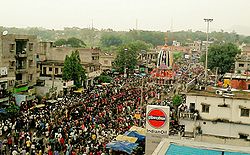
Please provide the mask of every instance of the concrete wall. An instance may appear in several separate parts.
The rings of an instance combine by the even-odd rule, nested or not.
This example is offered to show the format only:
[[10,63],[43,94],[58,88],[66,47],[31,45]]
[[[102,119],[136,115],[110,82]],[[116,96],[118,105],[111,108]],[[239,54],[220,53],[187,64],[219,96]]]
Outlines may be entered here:
[[[52,84],[53,82],[51,78],[49,77],[43,77],[40,79],[45,80],[45,86],[36,86],[36,94],[39,96],[45,96],[47,92],[48,94],[49,92],[52,87]],[[54,85],[55,91],[57,94],[61,93],[62,90],[63,92],[63,85],[64,81],[62,79],[58,78],[57,77],[54,81]]]
[[[78,50],[80,56],[81,62],[86,63],[98,63],[99,61],[99,51],[97,50],[81,48],[62,47],[61,47],[53,47],[48,49],[50,50],[46,52],[46,58],[47,60],[60,61],[64,61],[66,56],[67,55],[71,55],[72,51]],[[98,58],[98,60],[92,60],[92,56],[97,56]]]
[[[37,68],[36,64],[37,64],[36,58],[36,54],[38,50],[38,44],[37,37],[32,35],[20,35],[8,34],[5,36],[0,36],[1,44],[0,52],[1,54],[1,64],[3,64],[8,67],[8,77],[11,77],[12,80],[14,76],[15,78],[16,76],[16,66],[18,59],[17,61],[16,54],[16,39],[26,39],[27,41],[27,47],[26,49],[27,57],[23,58],[24,61],[26,65],[26,67],[22,73],[23,77],[23,82],[28,82],[28,85],[33,85],[35,84],[39,74],[36,72],[38,71]],[[33,49],[31,50],[29,50],[29,43],[33,43]],[[30,76],[28,75],[32,75],[32,80],[30,81],[28,77]],[[10,49],[11,45],[13,45],[13,50]],[[33,61],[32,62],[30,66],[29,61]],[[13,62],[13,66],[11,66],[11,62]]]
[[113,56],[100,56],[99,63],[100,61],[101,66],[101,70],[110,69],[112,69],[112,62],[114,61],[115,57]]
[[[239,138],[239,134],[246,134],[250,135],[250,125],[236,124],[232,123],[216,122],[209,121],[205,120],[197,120],[197,121],[181,119],[180,122],[180,124],[185,125],[185,132],[189,132],[188,133],[195,131],[196,127],[201,127],[202,135],[209,135],[218,136],[235,138]],[[250,139],[250,137],[247,138]]]
[[[231,122],[236,122],[246,124],[250,124],[250,118],[248,117],[242,117],[241,114],[241,108],[243,108],[250,109],[250,100],[238,99],[231,98],[215,97],[197,96],[187,95],[186,102],[186,103],[189,109],[190,103],[195,103],[195,110],[196,108],[199,112],[199,116],[200,115],[202,119],[210,120],[223,119],[229,120]],[[202,104],[206,104],[209,105],[209,113],[202,112]],[[220,107],[217,105],[223,105],[224,103],[229,106],[226,107]]]

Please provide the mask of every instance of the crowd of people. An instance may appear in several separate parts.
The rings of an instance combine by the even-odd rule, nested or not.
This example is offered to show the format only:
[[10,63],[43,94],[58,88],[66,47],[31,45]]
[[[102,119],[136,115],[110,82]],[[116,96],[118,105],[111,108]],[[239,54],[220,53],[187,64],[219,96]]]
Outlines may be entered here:
[[[141,102],[141,83],[142,78],[135,77],[125,78],[119,76],[114,79],[113,82],[107,85],[97,85],[87,89],[82,94],[69,93],[55,103],[53,104],[47,104],[45,100],[42,106],[35,106],[42,103],[33,102],[33,108],[29,106],[22,108],[20,116],[16,118],[9,118],[0,122],[0,137],[1,135],[0,148],[1,154],[6,155],[15,155],[19,154],[24,155],[41,155],[45,154],[52,155],[59,155],[63,154],[68,155],[102,155],[111,154],[111,150],[107,150],[105,146],[118,135],[123,133],[128,130],[133,125],[145,127],[145,106],[141,106],[141,103],[147,103],[150,98],[155,97],[155,86],[144,82],[143,97],[143,102]],[[134,116],[137,112],[141,112],[141,119],[136,119]]]

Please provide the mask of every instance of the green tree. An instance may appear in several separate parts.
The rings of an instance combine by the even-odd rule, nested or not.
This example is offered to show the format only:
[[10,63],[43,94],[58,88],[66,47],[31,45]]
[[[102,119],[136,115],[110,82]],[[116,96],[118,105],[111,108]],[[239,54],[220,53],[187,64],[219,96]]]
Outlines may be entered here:
[[[222,74],[229,72],[234,66],[235,61],[235,57],[240,51],[236,45],[231,43],[227,43],[223,44],[218,44],[210,46],[208,52],[208,68],[212,70],[216,68],[217,66],[219,69],[219,73]],[[204,54],[201,59],[201,61],[205,62],[205,54]]]
[[107,47],[114,46],[118,46],[122,44],[123,42],[122,38],[120,36],[112,34],[105,34],[101,37],[100,41],[102,45],[102,46]]
[[129,70],[130,70],[134,69],[137,64],[137,57],[139,52],[143,50],[148,50],[150,46],[144,42],[142,41],[136,41],[134,42],[133,42],[119,46],[118,51],[117,57],[116,58],[114,62],[114,66],[117,70],[121,72],[124,71],[125,66]]
[[63,73],[62,76],[63,80],[73,80],[75,85],[78,87],[82,86],[82,82],[86,79],[85,69],[82,67],[80,58],[79,53],[77,50],[75,51],[73,51],[70,56],[66,56],[64,63]]
[[73,37],[72,37],[67,40],[67,44],[71,46],[72,47],[86,47],[86,44],[81,40],[77,38]]
[[173,100],[172,98],[173,105],[177,107],[178,106],[182,103],[182,97],[179,95],[174,95]]
[[175,62],[176,62],[180,60],[183,56],[183,53],[178,51],[177,51],[173,52],[174,63]]
[[67,44],[67,40],[63,39],[59,39],[55,41],[54,44],[56,46],[62,46]]

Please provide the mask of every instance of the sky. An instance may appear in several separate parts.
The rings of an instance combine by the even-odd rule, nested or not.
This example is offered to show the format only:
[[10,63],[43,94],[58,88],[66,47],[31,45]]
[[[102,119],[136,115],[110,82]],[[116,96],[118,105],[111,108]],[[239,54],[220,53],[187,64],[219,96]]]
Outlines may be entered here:
[[73,27],[86,28],[91,27],[92,23],[94,28],[101,29],[105,29],[110,28],[116,30],[127,31],[130,29],[136,29],[136,20],[137,22],[137,29],[144,30],[148,30],[165,31],[169,30],[176,31],[192,29],[194,31],[198,30],[202,31],[206,31],[206,24],[203,19],[206,18],[213,18],[214,20],[210,25],[210,31],[218,31],[222,30],[230,32],[234,30],[239,34],[250,35],[250,0],[1,0],[0,3],[1,7],[0,12],[0,26],[11,27],[41,27],[51,29],[62,29],[65,27]]

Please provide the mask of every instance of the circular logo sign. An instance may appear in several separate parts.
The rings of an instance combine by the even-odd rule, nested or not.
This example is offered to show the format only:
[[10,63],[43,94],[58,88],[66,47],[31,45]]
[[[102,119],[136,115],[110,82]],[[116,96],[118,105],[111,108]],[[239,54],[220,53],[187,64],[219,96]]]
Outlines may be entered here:
[[167,117],[164,111],[163,111],[159,109],[151,109],[148,114],[147,118],[149,125],[155,128],[160,128],[164,126],[166,122],[166,117]]

